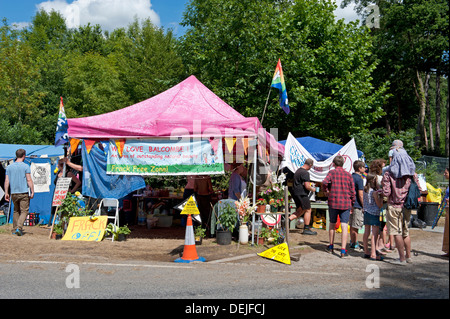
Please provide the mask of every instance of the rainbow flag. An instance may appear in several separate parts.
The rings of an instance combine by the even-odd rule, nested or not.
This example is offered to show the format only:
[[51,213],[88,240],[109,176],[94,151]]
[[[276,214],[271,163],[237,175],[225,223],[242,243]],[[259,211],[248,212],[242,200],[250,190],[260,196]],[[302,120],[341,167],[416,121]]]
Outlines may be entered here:
[[279,94],[280,105],[287,115],[290,113],[290,109],[288,104],[288,100],[286,88],[281,64],[281,60],[279,58],[276,68],[272,81],[271,86],[278,89],[280,93]]
[[68,143],[69,139],[68,138],[68,125],[64,109],[63,100],[61,96],[60,105],[58,119],[55,137],[55,147],[63,144]]

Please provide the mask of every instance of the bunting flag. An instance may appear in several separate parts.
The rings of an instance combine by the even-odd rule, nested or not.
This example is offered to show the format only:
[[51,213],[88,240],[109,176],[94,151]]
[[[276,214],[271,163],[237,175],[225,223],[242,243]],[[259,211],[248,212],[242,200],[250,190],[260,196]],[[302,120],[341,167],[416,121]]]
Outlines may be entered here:
[[242,142],[245,154],[246,156],[248,152],[248,144],[249,146],[248,138],[242,138]]
[[236,138],[227,138],[226,136],[225,141],[227,148],[228,152],[231,153],[233,149],[236,142]]
[[62,96],[61,98],[60,96],[60,104],[58,118],[56,131],[55,138],[55,147],[68,143],[69,139],[68,138],[68,125],[64,109],[63,100]]
[[211,138],[210,137],[209,142],[214,152],[214,154],[217,154],[218,150],[218,146],[221,141],[221,139],[219,138]]
[[71,154],[73,154],[76,150],[78,146],[80,141],[79,139],[71,138],[70,140]]
[[88,154],[89,154],[91,150],[93,145],[94,145],[96,141],[94,140],[84,140],[85,146]]
[[281,64],[281,60],[279,58],[276,68],[272,81],[271,87],[277,88],[279,91],[279,97],[280,105],[287,115],[290,113],[290,109],[288,104],[288,100],[286,87],[285,83]]
[[126,140],[124,139],[117,139],[115,140],[115,144],[116,146],[118,151],[119,157],[122,157],[124,147],[125,143]]

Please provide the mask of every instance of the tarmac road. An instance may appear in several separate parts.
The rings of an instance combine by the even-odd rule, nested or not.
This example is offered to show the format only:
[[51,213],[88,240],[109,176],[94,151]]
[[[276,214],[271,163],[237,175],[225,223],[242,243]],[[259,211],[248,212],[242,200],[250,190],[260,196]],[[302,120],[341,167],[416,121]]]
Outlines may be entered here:
[[[337,255],[332,255],[318,249],[306,254],[302,254],[304,246],[289,247],[292,256],[301,254],[299,260],[288,265],[264,258],[251,253],[202,263],[181,264],[172,262],[118,261],[99,262],[95,261],[72,263],[68,257],[66,261],[1,259],[0,264],[0,299],[142,299],[176,299],[185,301],[173,310],[178,312],[186,310],[181,306],[200,299],[219,300],[253,299],[259,302],[292,299],[449,299],[449,260],[441,257],[440,245],[436,244],[443,236],[437,231],[435,235],[414,242],[414,249],[417,254],[413,259],[413,264],[406,266],[399,266],[388,263],[390,258],[383,262],[376,262],[361,258],[361,253],[350,253],[350,257],[341,260]],[[268,314],[273,303],[269,303],[265,310]],[[388,257],[398,257],[395,252]]]
[[[174,314],[184,315],[195,302],[199,305],[220,305],[224,315],[237,310],[236,302],[265,304],[265,314],[273,313],[280,304],[289,307],[289,300],[300,299],[308,302],[326,299],[346,300],[353,299],[449,299],[449,260],[441,257],[442,228],[436,227],[434,231],[411,229],[414,250],[413,263],[406,266],[394,265],[388,262],[398,256],[396,252],[389,254],[384,262],[372,261],[362,258],[362,253],[349,251],[350,257],[343,259],[324,251],[325,230],[313,238],[296,234],[295,245],[289,246],[291,256],[300,256],[299,260],[288,265],[257,256],[250,247],[240,249],[238,254],[223,255],[217,259],[209,259],[205,262],[185,264],[153,260],[133,259],[127,260],[100,256],[94,258],[85,250],[96,246],[49,242],[60,247],[59,252],[68,252],[53,255],[36,249],[23,250],[19,246],[16,251],[0,249],[0,300],[13,299],[102,299],[107,300],[154,299],[150,303],[146,300],[146,305],[168,306]],[[8,242],[10,247],[24,239],[31,241],[39,240],[37,228],[29,237],[17,238],[5,233],[0,238],[4,245]],[[120,252],[121,247],[133,247],[133,241],[127,245],[109,243],[97,244],[97,248],[115,249]],[[210,245],[198,247],[199,255],[212,249],[221,250],[218,246]],[[178,300],[169,304],[163,300]],[[340,238],[337,234],[337,244]]]

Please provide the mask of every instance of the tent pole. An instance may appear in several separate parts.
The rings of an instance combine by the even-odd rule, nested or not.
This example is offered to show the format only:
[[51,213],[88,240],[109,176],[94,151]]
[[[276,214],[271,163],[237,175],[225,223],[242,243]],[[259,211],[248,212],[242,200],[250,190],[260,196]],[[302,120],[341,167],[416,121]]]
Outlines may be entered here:
[[261,120],[261,125],[263,122],[263,121],[267,105],[268,105],[268,101],[270,96],[271,90],[272,87],[270,87],[268,95],[266,101],[263,113]]
[[[257,149],[258,141],[256,137],[254,145],[254,157],[253,176],[253,206],[257,205],[256,204],[256,183],[257,163]],[[254,246],[254,242],[255,218],[255,213],[253,213],[252,216],[252,246]]]

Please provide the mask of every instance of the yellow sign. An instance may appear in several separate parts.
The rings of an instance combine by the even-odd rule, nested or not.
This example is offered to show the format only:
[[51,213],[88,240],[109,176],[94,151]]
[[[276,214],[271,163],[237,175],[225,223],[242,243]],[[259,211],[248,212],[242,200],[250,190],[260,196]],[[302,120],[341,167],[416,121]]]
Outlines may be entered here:
[[258,253],[259,256],[273,260],[284,263],[289,265],[291,264],[290,259],[289,251],[288,247],[286,243],[282,243],[282,244],[276,246],[265,251],[261,253]]
[[196,215],[200,214],[200,213],[196,204],[192,196],[191,196],[186,203],[181,213],[179,214],[187,214]]
[[103,238],[107,224],[108,216],[99,216],[94,221],[88,216],[85,217],[73,217],[69,219],[69,224],[67,228],[66,232],[62,239],[63,240],[89,241],[101,241]]

